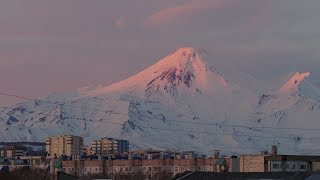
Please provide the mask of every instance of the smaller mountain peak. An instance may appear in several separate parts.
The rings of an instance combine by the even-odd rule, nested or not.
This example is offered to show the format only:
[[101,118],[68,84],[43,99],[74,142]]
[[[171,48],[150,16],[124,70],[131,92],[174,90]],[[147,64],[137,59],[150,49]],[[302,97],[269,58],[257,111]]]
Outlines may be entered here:
[[310,76],[310,72],[300,73],[301,72],[297,72],[280,88],[280,92],[282,93],[294,91],[298,90],[298,88],[300,84],[306,77]]

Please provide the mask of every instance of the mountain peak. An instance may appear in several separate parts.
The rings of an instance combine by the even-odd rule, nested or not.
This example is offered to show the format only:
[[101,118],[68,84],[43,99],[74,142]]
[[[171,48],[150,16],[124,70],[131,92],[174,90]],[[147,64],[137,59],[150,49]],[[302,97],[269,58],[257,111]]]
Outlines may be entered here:
[[180,48],[178,49],[172,54],[168,56],[161,60],[156,64],[152,67],[159,69],[157,70],[163,70],[167,68],[175,67],[179,70],[182,71],[186,70],[204,68],[207,66],[205,60],[204,62],[204,57],[206,53],[205,50],[193,48],[191,47],[183,47],[185,48]]
[[160,87],[171,94],[175,94],[178,89],[189,88],[193,86],[194,89],[200,88],[201,89],[206,89],[208,84],[210,84],[212,81],[222,83],[221,86],[225,87],[226,83],[221,75],[213,70],[213,69],[205,60],[207,57],[207,52],[202,49],[198,49],[190,47],[185,47],[177,50],[170,55],[164,58],[157,63],[146,70],[141,74],[152,74],[153,78],[148,80],[147,88],[148,90],[153,89],[157,89]]
[[184,47],[177,49],[174,54],[180,54],[182,55],[193,54],[193,53],[201,55],[206,54],[207,54],[206,50],[204,49],[199,48],[187,47]]
[[280,88],[280,92],[283,93],[285,93],[295,91],[297,91],[300,84],[306,77],[310,76],[310,72],[300,73],[301,72],[297,72]]
[[222,87],[226,87],[226,82],[223,77],[210,66],[206,63],[205,59],[207,59],[207,52],[203,49],[198,49],[190,47],[186,47],[178,49],[171,54],[165,57],[159,61],[155,64],[135,75],[125,80],[107,87],[100,88],[93,93],[97,95],[112,91],[118,91],[121,89],[125,90],[129,88],[141,89],[145,94],[145,89],[152,92],[157,91],[162,89],[171,94],[175,93],[179,89],[194,87],[193,89],[207,89],[209,84],[214,84],[215,88],[217,88],[217,83],[219,83]]

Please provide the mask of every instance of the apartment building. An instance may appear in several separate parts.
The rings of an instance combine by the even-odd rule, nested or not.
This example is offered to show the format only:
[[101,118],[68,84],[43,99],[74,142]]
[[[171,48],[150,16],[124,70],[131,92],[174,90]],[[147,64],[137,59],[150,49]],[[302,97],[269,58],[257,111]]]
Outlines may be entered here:
[[225,158],[205,158],[183,159],[143,159],[135,160],[137,159],[123,160],[87,160],[65,161],[62,162],[62,169],[64,172],[80,176],[91,174],[102,174],[106,177],[117,179],[125,179],[134,176],[138,176],[142,179],[160,179],[160,177],[169,177],[166,179],[169,179],[180,173],[187,171],[219,172],[232,172],[239,171],[238,158],[236,157],[227,157]]
[[129,153],[129,141],[120,139],[110,138],[103,138],[101,139],[92,141],[91,148],[91,154],[104,155],[112,155],[116,154]]
[[46,150],[48,153],[50,157],[58,157],[63,155],[68,156],[77,156],[81,155],[83,148],[83,138],[78,136],[67,135],[63,135],[61,136],[51,137],[46,139]]
[[290,155],[281,155],[273,154],[269,155],[265,154],[260,154],[262,155],[241,155],[240,158],[240,172],[300,172],[315,171],[319,171],[320,169],[320,156],[312,156]]

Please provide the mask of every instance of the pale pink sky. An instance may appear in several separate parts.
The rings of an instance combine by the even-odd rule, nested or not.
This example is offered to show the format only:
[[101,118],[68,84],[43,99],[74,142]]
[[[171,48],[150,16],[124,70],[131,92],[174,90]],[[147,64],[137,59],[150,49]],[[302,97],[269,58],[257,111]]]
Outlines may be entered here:
[[[161,58],[180,47],[189,46],[205,48],[212,58],[208,60],[229,79],[237,81],[237,71],[247,73],[261,81],[271,84],[278,76],[282,77],[293,71],[311,71],[314,79],[319,79],[320,56],[318,48],[320,44],[320,10],[320,1],[316,0],[179,0],[137,0],[133,1],[123,0],[110,1],[94,0],[9,0],[0,2],[0,90],[12,93],[35,98],[44,96],[50,92],[71,90],[90,84],[109,84],[130,76],[154,63]],[[0,105],[9,105],[21,101],[17,99],[0,96]]]

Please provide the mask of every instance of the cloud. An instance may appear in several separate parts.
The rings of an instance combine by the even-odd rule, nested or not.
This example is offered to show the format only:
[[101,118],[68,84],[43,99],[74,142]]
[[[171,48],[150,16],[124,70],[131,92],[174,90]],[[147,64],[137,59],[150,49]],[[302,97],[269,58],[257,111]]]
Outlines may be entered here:
[[166,8],[154,13],[148,17],[147,18],[144,23],[147,26],[159,25],[166,24],[170,24],[175,22],[187,16],[192,15],[209,10],[216,9],[220,8],[228,4],[234,0],[190,0],[185,3],[172,7],[170,7]]

